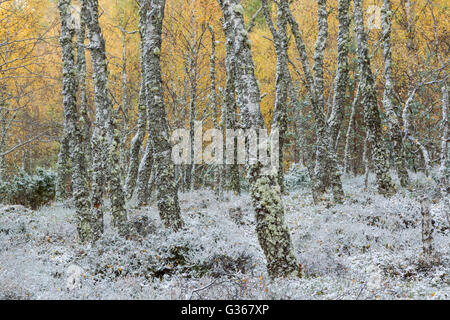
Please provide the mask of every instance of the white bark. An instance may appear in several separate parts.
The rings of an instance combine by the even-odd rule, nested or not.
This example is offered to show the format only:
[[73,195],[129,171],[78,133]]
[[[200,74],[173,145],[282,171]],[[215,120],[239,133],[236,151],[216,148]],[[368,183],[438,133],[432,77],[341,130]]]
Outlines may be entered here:
[[[284,211],[280,188],[277,182],[277,177],[274,173],[267,175],[263,174],[261,162],[248,166],[250,179],[250,191],[256,216],[258,238],[267,260],[267,269],[271,278],[295,275],[299,275],[299,270],[293,252],[289,231],[284,221]],[[242,123],[245,128],[260,129],[264,128],[264,122],[260,108],[260,94],[254,71],[254,63],[252,58],[248,34],[244,25],[243,8],[239,0],[218,0],[223,13],[225,33],[233,36],[227,38],[227,46],[233,49],[228,51],[235,66],[236,75],[235,80],[238,106],[241,112]]]

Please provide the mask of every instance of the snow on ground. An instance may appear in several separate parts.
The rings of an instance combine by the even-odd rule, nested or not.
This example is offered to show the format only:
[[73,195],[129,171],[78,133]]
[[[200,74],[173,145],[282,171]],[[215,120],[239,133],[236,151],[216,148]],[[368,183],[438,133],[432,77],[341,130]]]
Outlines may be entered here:
[[[135,234],[128,240],[118,237],[109,226],[109,214],[105,216],[106,229],[103,237],[95,246],[79,245],[76,233],[73,208],[61,202],[34,212],[19,206],[7,206],[0,209],[0,299],[450,299],[450,267],[448,214],[441,203],[433,203],[431,214],[435,222],[434,245],[440,256],[441,264],[429,269],[422,269],[418,263],[421,250],[421,221],[420,206],[413,191],[402,190],[389,200],[378,195],[373,190],[363,191],[363,177],[344,180],[344,186],[347,196],[344,204],[333,206],[322,204],[314,206],[308,188],[294,190],[284,197],[286,220],[291,233],[297,259],[303,268],[303,278],[270,280],[265,269],[265,259],[256,237],[252,208],[248,194],[237,197],[227,194],[224,202],[218,202],[211,191],[202,190],[180,195],[180,202],[186,227],[181,232],[173,233],[162,226],[155,205],[139,209],[130,208],[130,216]],[[417,187],[427,182],[422,176],[414,176]]]

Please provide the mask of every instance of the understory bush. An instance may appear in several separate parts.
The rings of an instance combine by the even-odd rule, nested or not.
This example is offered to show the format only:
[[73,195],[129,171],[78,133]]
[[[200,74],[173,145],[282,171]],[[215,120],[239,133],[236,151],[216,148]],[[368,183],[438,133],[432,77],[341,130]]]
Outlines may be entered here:
[[48,203],[54,199],[55,195],[55,187],[56,175],[53,171],[41,168],[37,168],[34,175],[30,175],[22,170],[16,175],[11,178],[10,181],[0,181],[0,202],[15,205],[22,205],[32,209],[36,209]]
[[296,163],[294,163],[289,169],[289,170],[285,175],[284,177],[285,181],[284,180],[285,185],[288,190],[294,190],[298,188],[299,187],[309,187],[310,180],[308,171],[306,167],[300,164]]

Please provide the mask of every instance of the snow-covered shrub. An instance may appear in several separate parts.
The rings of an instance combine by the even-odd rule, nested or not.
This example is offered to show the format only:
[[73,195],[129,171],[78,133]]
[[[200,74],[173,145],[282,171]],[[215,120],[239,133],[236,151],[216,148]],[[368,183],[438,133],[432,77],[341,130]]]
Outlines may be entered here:
[[18,175],[14,176],[11,180],[0,184],[0,199],[9,204],[22,205],[30,208],[35,209],[53,200],[55,195],[55,185],[56,175],[53,171],[40,168],[37,169],[34,175],[30,175],[24,171],[20,171]]
[[285,181],[285,185],[288,190],[293,190],[299,187],[308,187],[310,183],[310,181],[308,171],[306,167],[301,164],[297,163],[294,163],[289,169],[288,173],[284,176]]

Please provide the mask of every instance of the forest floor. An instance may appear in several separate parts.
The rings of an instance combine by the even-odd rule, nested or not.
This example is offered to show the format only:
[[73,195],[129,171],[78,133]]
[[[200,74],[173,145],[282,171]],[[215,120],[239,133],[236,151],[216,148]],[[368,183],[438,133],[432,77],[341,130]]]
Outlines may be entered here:
[[[200,190],[179,195],[185,228],[176,234],[162,227],[155,205],[128,211],[135,234],[129,241],[118,237],[111,228],[109,214],[105,215],[106,232],[95,246],[80,245],[76,235],[74,209],[67,203],[56,203],[34,212],[19,206],[0,206],[0,299],[450,299],[450,234],[447,214],[442,203],[433,203],[431,212],[435,227],[434,246],[440,257],[440,264],[428,269],[420,266],[421,242],[421,222],[420,203],[415,199],[428,182],[422,175],[413,175],[412,190],[401,190],[389,200],[377,194],[373,187],[363,192],[363,177],[344,178],[344,188],[347,196],[344,204],[333,206],[325,204],[313,205],[309,189],[300,187],[284,196],[285,218],[291,234],[296,256],[303,269],[303,278],[270,280],[265,269],[265,259],[257,240],[252,206],[248,194],[240,196],[226,195],[223,202],[218,202],[210,190]],[[370,177],[370,186],[374,185],[374,178]]]

